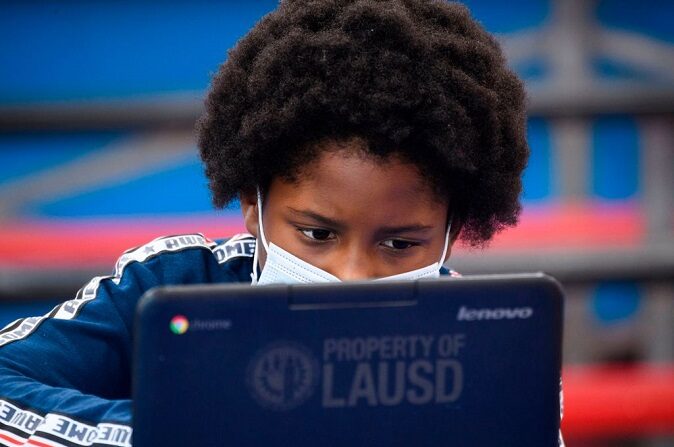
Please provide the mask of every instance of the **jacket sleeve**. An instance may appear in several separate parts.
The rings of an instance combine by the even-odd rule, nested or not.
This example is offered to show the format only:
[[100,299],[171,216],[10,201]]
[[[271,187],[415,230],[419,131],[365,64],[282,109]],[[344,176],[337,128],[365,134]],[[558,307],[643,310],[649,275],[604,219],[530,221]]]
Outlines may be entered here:
[[25,445],[48,447],[93,445],[98,446],[131,446],[132,440],[130,391],[131,373],[132,327],[136,304],[142,294],[154,286],[165,284],[212,282],[217,274],[217,261],[213,255],[214,244],[201,235],[186,235],[157,239],[148,244],[126,252],[118,261],[113,276],[95,278],[79,291],[75,299],[62,303],[46,315],[17,320],[0,331],[0,445],[13,447]]

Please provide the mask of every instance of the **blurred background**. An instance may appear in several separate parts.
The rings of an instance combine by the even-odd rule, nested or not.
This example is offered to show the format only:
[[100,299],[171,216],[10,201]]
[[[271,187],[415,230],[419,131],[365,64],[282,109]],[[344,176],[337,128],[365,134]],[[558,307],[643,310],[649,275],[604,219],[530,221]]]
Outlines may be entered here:
[[[449,265],[463,274],[544,270],[560,279],[567,293],[564,362],[566,409],[564,428],[568,446],[674,446],[674,2],[665,0],[474,0],[465,2],[479,21],[500,39],[513,69],[525,79],[529,95],[529,142],[533,153],[524,180],[524,210],[519,227],[500,234],[486,251],[458,249]],[[122,251],[162,235],[183,232],[202,232],[213,239],[244,230],[237,205],[218,212],[211,210],[208,188],[198,159],[193,130],[209,80],[236,41],[263,15],[274,8],[277,2],[192,1],[26,2],[0,2],[0,327],[19,317],[44,313],[57,303],[70,297],[93,275],[107,274]]]

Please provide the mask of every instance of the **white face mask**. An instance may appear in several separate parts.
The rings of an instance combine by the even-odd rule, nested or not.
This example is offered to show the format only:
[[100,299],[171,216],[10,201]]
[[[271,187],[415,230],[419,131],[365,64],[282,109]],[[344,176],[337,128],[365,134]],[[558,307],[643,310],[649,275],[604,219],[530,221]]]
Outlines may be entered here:
[[[265,265],[258,279],[257,268],[259,260],[257,246],[254,254],[252,280],[252,285],[275,284],[320,283],[325,282],[341,282],[339,278],[297,257],[278,246],[272,243],[268,243],[265,237],[262,222],[262,202],[260,193],[258,190],[257,202],[258,210],[259,234],[258,241],[261,240],[267,254]],[[447,252],[451,223],[446,232],[443,251],[439,260],[428,266],[414,270],[382,278],[376,278],[376,280],[414,280],[424,278],[436,278],[440,277],[440,271]]]

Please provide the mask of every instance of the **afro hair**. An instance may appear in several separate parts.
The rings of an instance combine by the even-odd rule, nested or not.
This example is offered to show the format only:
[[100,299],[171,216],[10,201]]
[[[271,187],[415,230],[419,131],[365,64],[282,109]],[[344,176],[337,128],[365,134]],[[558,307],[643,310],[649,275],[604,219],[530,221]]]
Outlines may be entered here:
[[509,70],[499,45],[470,15],[466,8],[458,4],[427,0],[286,0],[258,23],[231,51],[212,81],[204,113],[197,125],[199,147],[216,208],[225,206],[241,193],[250,191],[278,176],[293,179],[324,145],[317,144],[325,140],[347,141],[355,137],[366,143],[366,152],[377,157],[396,155],[416,165],[433,187],[449,197],[452,216],[462,223],[461,239],[472,245],[484,245],[499,229],[516,224],[520,209],[521,176],[529,154],[526,138],[525,97],[522,82]]

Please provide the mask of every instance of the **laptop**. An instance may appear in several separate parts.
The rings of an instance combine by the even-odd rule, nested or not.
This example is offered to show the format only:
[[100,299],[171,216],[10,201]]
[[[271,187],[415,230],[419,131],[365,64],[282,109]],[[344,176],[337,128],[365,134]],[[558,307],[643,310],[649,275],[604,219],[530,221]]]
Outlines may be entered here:
[[133,380],[134,446],[395,446],[557,446],[560,421],[560,381],[563,301],[560,286],[552,277],[540,274],[473,276],[409,282],[361,282],[332,284],[251,286],[243,284],[165,287],[150,291],[141,299],[136,316]]

